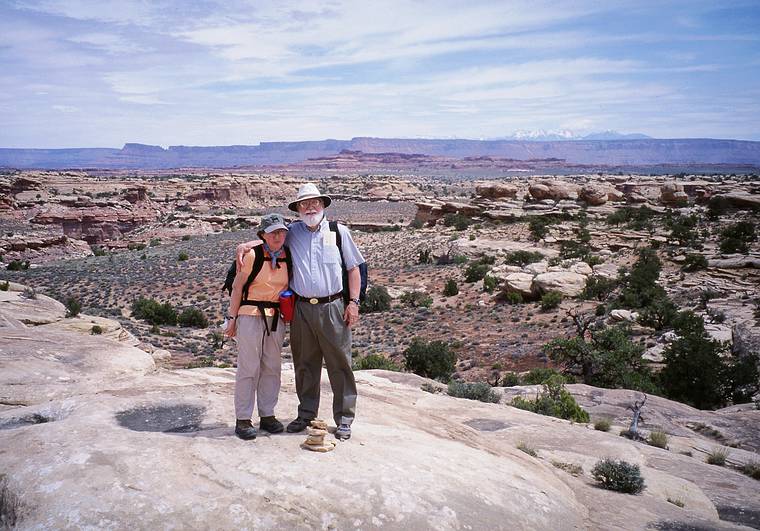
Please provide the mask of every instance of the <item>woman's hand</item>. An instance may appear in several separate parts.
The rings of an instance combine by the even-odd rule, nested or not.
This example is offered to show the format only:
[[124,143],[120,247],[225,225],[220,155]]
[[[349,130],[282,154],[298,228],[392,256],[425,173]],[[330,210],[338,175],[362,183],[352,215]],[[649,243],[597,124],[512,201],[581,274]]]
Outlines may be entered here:
[[236,327],[237,319],[232,319],[227,321],[227,326],[224,332],[224,335],[229,338],[234,338],[236,335]]
[[249,242],[239,244],[236,248],[236,253],[235,257],[237,265],[237,270],[239,271],[242,269],[244,256],[253,248],[253,245]]

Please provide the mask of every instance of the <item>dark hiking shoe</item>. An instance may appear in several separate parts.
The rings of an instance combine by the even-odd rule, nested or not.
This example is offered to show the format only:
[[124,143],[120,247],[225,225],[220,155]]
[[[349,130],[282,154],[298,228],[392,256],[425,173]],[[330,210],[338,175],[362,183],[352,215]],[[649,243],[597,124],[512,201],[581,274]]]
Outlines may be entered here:
[[261,417],[260,420],[259,429],[268,432],[272,434],[280,433],[284,431],[284,427],[282,423],[277,420],[275,416],[269,416],[265,417]]
[[256,428],[252,425],[251,420],[239,420],[239,418],[236,422],[235,433],[238,437],[244,440],[251,440],[256,438],[257,434]]
[[303,417],[297,417],[296,419],[289,423],[286,429],[288,433],[294,433],[301,432],[309,426],[311,419],[301,418]]
[[350,425],[346,424],[340,424],[336,430],[334,436],[335,434],[336,439],[343,440],[348,440],[351,436],[351,429]]

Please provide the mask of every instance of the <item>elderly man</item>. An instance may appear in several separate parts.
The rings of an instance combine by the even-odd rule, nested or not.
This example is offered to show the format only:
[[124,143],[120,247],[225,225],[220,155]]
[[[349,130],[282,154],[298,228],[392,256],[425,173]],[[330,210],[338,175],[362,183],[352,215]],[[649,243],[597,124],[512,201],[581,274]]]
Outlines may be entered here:
[[[299,400],[298,415],[287,427],[288,432],[293,433],[303,431],[318,414],[320,397],[322,360],[324,360],[333,393],[333,417],[337,427],[334,435],[339,439],[348,439],[351,435],[351,425],[354,419],[357,390],[351,364],[351,327],[359,321],[360,272],[358,266],[365,261],[355,245],[348,229],[344,225],[337,224],[338,235],[331,230],[324,211],[331,203],[331,197],[320,193],[315,184],[306,183],[299,190],[296,200],[289,204],[289,209],[299,214],[300,222],[291,223],[286,242],[292,253],[293,274],[290,286],[296,295],[295,313],[291,327],[291,344],[295,371],[296,389]],[[348,273],[349,302],[345,304],[343,299],[343,277],[340,251],[336,243],[340,236],[343,260]],[[238,249],[238,257],[247,250],[249,244],[242,244]]]

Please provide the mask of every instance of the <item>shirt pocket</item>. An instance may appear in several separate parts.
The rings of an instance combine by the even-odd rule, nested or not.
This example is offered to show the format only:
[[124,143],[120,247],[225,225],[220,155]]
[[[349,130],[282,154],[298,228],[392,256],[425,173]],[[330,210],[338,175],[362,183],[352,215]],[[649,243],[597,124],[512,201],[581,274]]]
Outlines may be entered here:
[[325,244],[323,251],[323,262],[330,264],[336,264],[340,262],[340,253],[337,245]]

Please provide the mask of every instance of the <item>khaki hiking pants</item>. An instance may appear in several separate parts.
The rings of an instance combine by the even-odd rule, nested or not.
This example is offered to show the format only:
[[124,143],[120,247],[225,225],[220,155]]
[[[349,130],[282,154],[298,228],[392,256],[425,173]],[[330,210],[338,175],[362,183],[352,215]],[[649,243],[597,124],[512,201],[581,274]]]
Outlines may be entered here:
[[294,318],[291,324],[291,346],[294,364],[296,389],[299,400],[298,417],[312,419],[318,416],[320,397],[320,385],[323,359],[326,366],[333,394],[333,418],[336,424],[350,424],[354,421],[357,391],[351,364],[351,330],[343,321],[344,303],[340,298],[332,302],[312,305],[308,301],[298,300],[295,306]]
[[[257,397],[259,417],[273,416],[281,384],[281,352],[286,326],[284,322],[279,321],[277,331],[267,335],[262,317],[258,316],[238,315],[237,332],[238,353],[234,399],[236,418],[242,420],[251,419]],[[272,317],[266,317],[271,331]]]

